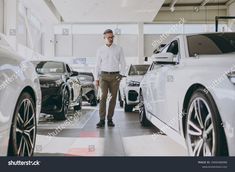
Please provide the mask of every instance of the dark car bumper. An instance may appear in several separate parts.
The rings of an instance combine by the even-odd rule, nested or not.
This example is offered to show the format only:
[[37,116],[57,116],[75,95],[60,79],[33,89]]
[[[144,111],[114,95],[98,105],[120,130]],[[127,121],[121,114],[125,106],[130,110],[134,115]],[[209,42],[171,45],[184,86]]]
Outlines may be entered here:
[[42,92],[42,113],[53,113],[60,112],[62,108],[62,92],[60,87],[52,87],[50,88],[41,88]]

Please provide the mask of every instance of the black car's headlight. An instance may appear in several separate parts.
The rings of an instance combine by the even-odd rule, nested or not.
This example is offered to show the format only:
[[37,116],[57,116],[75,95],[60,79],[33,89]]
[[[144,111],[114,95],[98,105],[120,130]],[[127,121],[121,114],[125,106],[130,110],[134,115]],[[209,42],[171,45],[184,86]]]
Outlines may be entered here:
[[233,71],[228,73],[227,74],[227,75],[230,81],[234,84],[235,84],[235,71]]
[[129,86],[136,86],[136,87],[140,86],[140,82],[136,81],[128,81],[127,84]]
[[56,87],[61,87],[59,86],[63,83],[62,82],[63,81],[59,80],[53,82],[41,84],[41,86],[45,88]]

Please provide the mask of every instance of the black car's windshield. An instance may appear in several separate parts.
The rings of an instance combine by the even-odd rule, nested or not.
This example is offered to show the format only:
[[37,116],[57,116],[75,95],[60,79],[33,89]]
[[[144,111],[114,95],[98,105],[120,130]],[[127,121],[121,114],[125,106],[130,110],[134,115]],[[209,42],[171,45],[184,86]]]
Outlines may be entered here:
[[129,72],[128,76],[129,75],[145,75],[145,74],[147,71],[149,67],[149,65],[131,65]]
[[84,74],[80,74],[78,77],[80,81],[85,82],[93,82],[94,80],[93,76]]
[[202,34],[190,36],[187,36],[187,38],[189,54],[190,57],[197,55],[209,55],[220,54],[231,53],[235,52],[235,33],[218,33],[216,34]]
[[62,62],[50,62],[42,61],[44,62],[40,62],[36,65],[36,69],[37,73],[42,74],[53,74],[64,73],[65,71],[64,66]]

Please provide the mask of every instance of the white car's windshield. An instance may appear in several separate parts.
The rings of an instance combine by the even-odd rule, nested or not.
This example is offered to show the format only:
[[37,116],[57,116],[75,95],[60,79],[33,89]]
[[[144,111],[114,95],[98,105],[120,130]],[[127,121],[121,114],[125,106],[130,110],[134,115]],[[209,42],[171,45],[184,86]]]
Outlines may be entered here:
[[42,74],[51,74],[64,73],[65,71],[63,63],[59,62],[53,62],[43,61],[41,62],[36,65],[36,69],[37,73]]
[[132,65],[130,68],[128,76],[129,75],[145,75],[145,74],[147,71],[149,67],[149,65]]
[[92,76],[83,74],[84,75],[79,75],[78,77],[80,81],[89,82],[93,82],[94,80]]
[[235,52],[235,33],[217,33],[215,34],[202,34],[190,36],[187,36],[187,38],[189,54],[190,57],[197,55],[207,55],[220,54],[231,53]]

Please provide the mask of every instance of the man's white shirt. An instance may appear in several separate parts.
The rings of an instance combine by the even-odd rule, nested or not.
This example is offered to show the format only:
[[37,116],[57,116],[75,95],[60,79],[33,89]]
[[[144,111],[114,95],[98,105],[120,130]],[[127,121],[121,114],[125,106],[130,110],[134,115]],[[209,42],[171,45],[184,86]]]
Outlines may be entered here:
[[123,48],[115,44],[113,44],[109,47],[106,45],[105,45],[101,47],[97,50],[96,58],[97,58],[95,75],[95,79],[98,80],[99,80],[99,76],[101,72],[101,71],[110,72],[115,72],[119,71],[121,75],[125,75],[126,63],[124,56]]

